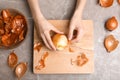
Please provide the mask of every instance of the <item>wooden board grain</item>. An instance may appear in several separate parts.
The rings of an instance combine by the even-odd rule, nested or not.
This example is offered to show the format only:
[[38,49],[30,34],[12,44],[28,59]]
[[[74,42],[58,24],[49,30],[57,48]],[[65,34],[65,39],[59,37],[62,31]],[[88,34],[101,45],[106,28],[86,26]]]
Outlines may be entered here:
[[[90,20],[83,20],[84,26],[84,33],[85,31],[83,38],[77,43],[75,43],[69,46],[73,49],[74,52],[71,53],[67,47],[65,50],[61,51],[51,51],[44,46],[42,48],[39,52],[36,50],[34,50],[33,55],[33,69],[34,73],[39,74],[78,74],[93,73],[94,71],[94,46],[93,39],[94,41],[93,32],[93,22]],[[68,33],[69,21],[70,20],[50,20],[48,21],[52,24],[61,31],[62,31],[66,34]],[[71,59],[75,59],[77,56],[81,54],[81,53],[85,53],[88,59],[88,61],[85,65],[81,66],[71,65]],[[38,65],[39,61],[41,58],[41,56],[46,52],[50,53],[49,54],[45,61],[45,67],[43,69],[39,70],[36,69],[35,66]],[[35,28],[34,29],[34,44],[40,42],[42,45],[43,43],[41,39],[40,37],[39,39],[36,33],[37,32]]]

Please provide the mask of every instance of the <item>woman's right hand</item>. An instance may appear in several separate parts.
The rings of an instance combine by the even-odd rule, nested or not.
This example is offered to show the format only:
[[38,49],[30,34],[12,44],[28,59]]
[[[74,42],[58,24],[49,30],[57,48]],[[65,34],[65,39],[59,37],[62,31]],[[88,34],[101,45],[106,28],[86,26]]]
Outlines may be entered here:
[[41,35],[42,39],[44,42],[46,46],[47,47],[52,50],[56,50],[56,49],[51,39],[50,31],[54,31],[54,32],[62,34],[62,32],[61,32],[57,29],[45,19],[41,12],[38,2],[38,0],[27,0],[29,4],[33,17],[38,31],[40,37]]
[[45,44],[47,48],[51,49],[52,50],[56,50],[56,49],[53,43],[51,38],[50,31],[52,31],[56,33],[62,34],[64,33],[60,31],[56,28],[50,23],[45,19],[41,19],[43,20],[39,20],[36,24],[39,34],[39,37],[40,35]]

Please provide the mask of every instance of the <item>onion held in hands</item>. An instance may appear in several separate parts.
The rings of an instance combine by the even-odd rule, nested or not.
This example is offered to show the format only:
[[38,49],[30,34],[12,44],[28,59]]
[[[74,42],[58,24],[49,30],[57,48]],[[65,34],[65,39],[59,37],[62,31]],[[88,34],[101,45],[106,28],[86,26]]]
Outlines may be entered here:
[[68,41],[67,37],[63,34],[55,34],[52,39],[53,43],[55,46],[57,50],[62,50],[66,47],[68,46]]
[[118,23],[117,19],[113,16],[113,17],[108,19],[106,23],[106,29],[107,29],[111,31],[117,28],[118,27]]

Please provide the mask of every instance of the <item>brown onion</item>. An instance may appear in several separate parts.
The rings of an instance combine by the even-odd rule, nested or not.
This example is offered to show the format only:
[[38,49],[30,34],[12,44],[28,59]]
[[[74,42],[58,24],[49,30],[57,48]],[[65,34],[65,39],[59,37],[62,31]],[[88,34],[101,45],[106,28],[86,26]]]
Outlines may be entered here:
[[62,50],[66,47],[68,46],[68,41],[66,36],[62,34],[57,34],[55,35],[54,35],[52,39],[55,46],[57,50]]
[[119,43],[119,41],[115,39],[113,35],[110,35],[106,37],[104,41],[104,45],[107,51],[110,52],[116,49]]
[[112,6],[112,5],[114,1],[115,0],[99,0],[99,4],[103,7],[108,7]]
[[22,62],[18,64],[15,70],[15,73],[18,78],[19,79],[24,75],[27,70],[27,63]]
[[11,52],[8,57],[8,65],[12,68],[14,68],[16,65],[18,61],[18,59],[17,55],[13,52]]
[[117,19],[113,16],[113,17],[108,19],[106,23],[106,29],[107,29],[111,31],[117,28],[118,27],[118,23]]

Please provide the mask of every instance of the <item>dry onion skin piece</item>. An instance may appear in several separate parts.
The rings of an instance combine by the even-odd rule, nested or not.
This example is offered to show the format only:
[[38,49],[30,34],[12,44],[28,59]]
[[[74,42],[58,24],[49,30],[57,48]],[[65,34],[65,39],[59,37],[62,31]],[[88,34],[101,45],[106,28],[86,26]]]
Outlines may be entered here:
[[63,34],[55,34],[52,39],[53,43],[55,46],[57,50],[64,50],[68,45],[68,41],[67,37]]
[[13,21],[12,19],[11,25],[12,31],[11,29],[12,33],[15,33],[19,35],[23,30],[27,30],[26,29],[27,24],[24,16],[19,14],[19,15],[14,16]]
[[17,55],[14,53],[14,51],[10,53],[8,57],[8,65],[12,68],[13,68],[17,65],[18,59]]
[[39,52],[41,50],[42,46],[42,44],[38,42],[39,43],[35,43],[34,46],[34,50],[37,50]]
[[80,66],[80,67],[84,65],[88,62],[88,60],[87,56],[83,53],[80,54],[82,55],[78,55],[76,59],[77,60],[72,60],[71,58],[71,63],[72,65],[75,64],[78,66]]
[[45,66],[45,61],[49,54],[48,52],[45,52],[42,56],[40,60],[39,61],[38,65],[35,66],[36,71],[37,70],[40,70],[44,68]]
[[10,23],[13,17],[8,9],[4,9],[1,11],[1,15],[3,19],[4,23]]
[[5,31],[4,30],[4,25],[2,24],[4,24],[2,20],[0,18],[0,36],[4,35]]
[[99,0],[99,3],[101,6],[106,8],[112,6],[114,1],[115,0]]
[[22,62],[20,63],[16,66],[15,73],[18,79],[21,79],[23,77],[27,70],[27,63],[26,62]]
[[110,52],[116,49],[119,43],[119,41],[115,39],[113,35],[110,35],[106,37],[104,41],[104,45],[107,51]]
[[111,31],[114,30],[118,27],[118,22],[116,18],[115,17],[114,15],[113,17],[109,18],[106,22],[106,26],[105,24],[106,28],[107,29]]
[[74,52],[74,51],[70,46],[69,48],[69,52]]
[[19,37],[15,34],[14,33],[10,34],[6,34],[1,37],[2,44],[6,47],[8,47],[16,43],[17,43],[17,41],[16,37]]

